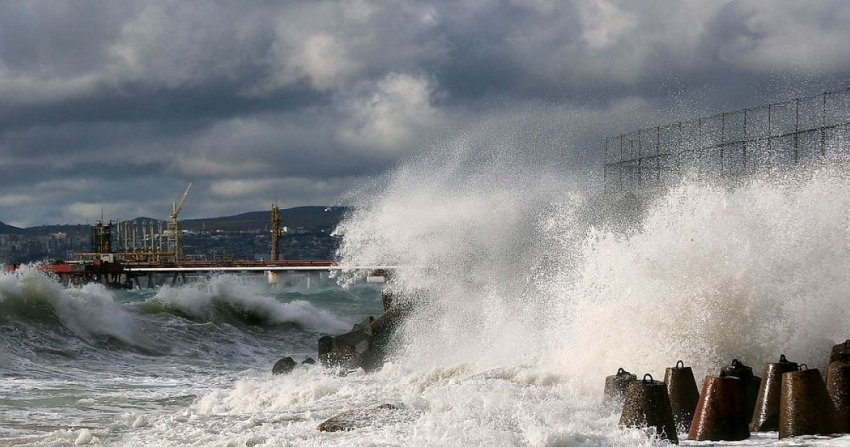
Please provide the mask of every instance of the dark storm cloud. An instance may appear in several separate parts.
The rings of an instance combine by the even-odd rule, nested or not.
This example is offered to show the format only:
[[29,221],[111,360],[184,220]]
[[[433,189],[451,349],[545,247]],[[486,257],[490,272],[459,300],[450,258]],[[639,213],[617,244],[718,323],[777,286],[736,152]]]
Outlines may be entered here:
[[266,207],[276,195],[283,206],[336,202],[347,189],[429,146],[457,135],[504,133],[493,141],[513,141],[518,134],[570,169],[595,169],[599,163],[598,143],[602,137],[632,129],[846,86],[850,73],[850,9],[843,1],[569,1],[554,0],[448,1],[363,0],[264,2],[206,1],[103,1],[69,2],[0,2],[0,189],[0,221],[28,224],[98,218],[101,205],[114,218],[164,214],[189,180],[197,182],[185,211],[187,217],[234,213]]

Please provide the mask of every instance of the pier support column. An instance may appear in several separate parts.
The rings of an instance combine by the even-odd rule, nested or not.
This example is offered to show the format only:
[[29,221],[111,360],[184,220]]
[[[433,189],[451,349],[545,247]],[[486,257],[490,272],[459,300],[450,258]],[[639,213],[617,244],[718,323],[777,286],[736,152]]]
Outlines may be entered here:
[[272,287],[277,287],[278,285],[279,278],[278,277],[278,273],[274,271],[266,271],[267,281]]

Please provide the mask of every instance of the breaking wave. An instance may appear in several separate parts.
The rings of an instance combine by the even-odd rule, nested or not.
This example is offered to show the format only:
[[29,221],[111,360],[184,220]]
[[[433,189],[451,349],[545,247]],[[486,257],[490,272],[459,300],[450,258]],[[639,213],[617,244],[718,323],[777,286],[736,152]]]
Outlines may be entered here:
[[97,343],[105,338],[112,339],[134,346],[148,348],[156,345],[139,328],[132,314],[125,309],[121,303],[115,301],[111,292],[100,284],[88,284],[83,286],[66,288],[33,267],[25,266],[16,272],[0,274],[0,321],[16,320],[42,326],[57,328],[61,327],[78,337],[90,343]]
[[74,358],[81,356],[111,356],[119,351],[131,351],[147,355],[183,355],[201,358],[212,352],[216,355],[236,357],[243,355],[259,357],[252,352],[262,352],[282,340],[293,349],[312,351],[317,333],[339,334],[350,328],[350,323],[304,300],[279,301],[261,282],[234,276],[222,276],[177,287],[164,287],[151,296],[152,291],[115,291],[98,284],[66,287],[33,266],[25,266],[16,272],[0,274],[0,351],[4,352],[0,362],[10,365],[24,358],[34,360],[44,355]]
[[166,312],[195,321],[204,322],[220,322],[259,325],[294,324],[315,332],[342,333],[351,326],[329,312],[318,308],[306,301],[302,300],[283,302],[268,294],[268,290],[257,282],[233,275],[220,275],[206,281],[178,287],[164,287],[142,307],[147,312]]

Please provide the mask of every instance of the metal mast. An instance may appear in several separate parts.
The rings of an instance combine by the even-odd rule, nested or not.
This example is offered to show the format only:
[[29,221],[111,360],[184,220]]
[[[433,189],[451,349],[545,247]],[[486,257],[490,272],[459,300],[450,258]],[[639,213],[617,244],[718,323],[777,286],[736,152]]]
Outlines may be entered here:
[[280,260],[279,243],[281,232],[280,226],[281,222],[279,210],[278,206],[276,205],[272,205],[271,216],[272,248],[271,253],[271,260],[276,261]]
[[182,260],[183,256],[182,243],[182,231],[178,220],[178,216],[193,184],[191,181],[179,201],[174,201],[170,215],[170,220],[168,226],[168,246],[171,251],[174,258],[174,262],[178,262]]

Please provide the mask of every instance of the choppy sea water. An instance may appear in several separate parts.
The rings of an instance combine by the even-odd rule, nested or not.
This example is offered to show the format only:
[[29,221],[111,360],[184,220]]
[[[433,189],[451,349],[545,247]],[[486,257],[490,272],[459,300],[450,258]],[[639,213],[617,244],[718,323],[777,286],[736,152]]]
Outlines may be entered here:
[[154,290],[110,290],[94,284],[68,289],[36,271],[26,269],[18,274],[0,274],[0,445],[60,445],[73,444],[156,445],[191,442],[191,437],[171,439],[164,432],[147,439],[140,433],[158,420],[171,420],[192,409],[203,397],[232,388],[247,378],[271,379],[270,369],[275,360],[288,354],[300,360],[316,354],[318,336],[346,332],[353,323],[381,311],[380,288],[365,284],[344,290],[338,287],[306,288],[299,286],[273,290],[259,277],[222,276]]
[[[407,264],[412,267],[395,271],[391,288],[415,306],[395,338],[390,362],[373,374],[356,371],[346,375],[306,365],[285,376],[271,376],[270,367],[278,357],[315,355],[318,336],[344,332],[364,316],[380,313],[379,288],[362,284],[358,271],[343,272],[339,280],[351,288],[270,290],[260,279],[223,276],[151,291],[110,291],[95,285],[66,289],[34,271],[0,275],[0,445],[375,446],[622,446],[666,444],[639,430],[618,428],[619,413],[600,404],[604,377],[623,367],[639,375],[648,372],[659,378],[680,359],[693,368],[699,381],[736,357],[759,371],[780,354],[824,371],[831,345],[850,337],[850,184],[844,171],[824,170],[802,176],[753,179],[734,185],[687,181],[638,205],[602,207],[596,199],[570,193],[545,176],[517,175],[494,168],[499,175],[464,175],[451,169],[418,169],[414,165],[387,179],[381,193],[368,194],[339,228],[341,262],[357,265]],[[321,421],[342,411],[374,407],[387,402],[401,408],[371,416],[367,411],[356,430],[326,434],[315,429]],[[737,443],[682,443],[702,445],[850,445],[850,436],[777,439],[777,433],[758,433]],[[611,218],[632,212],[624,221]]]

